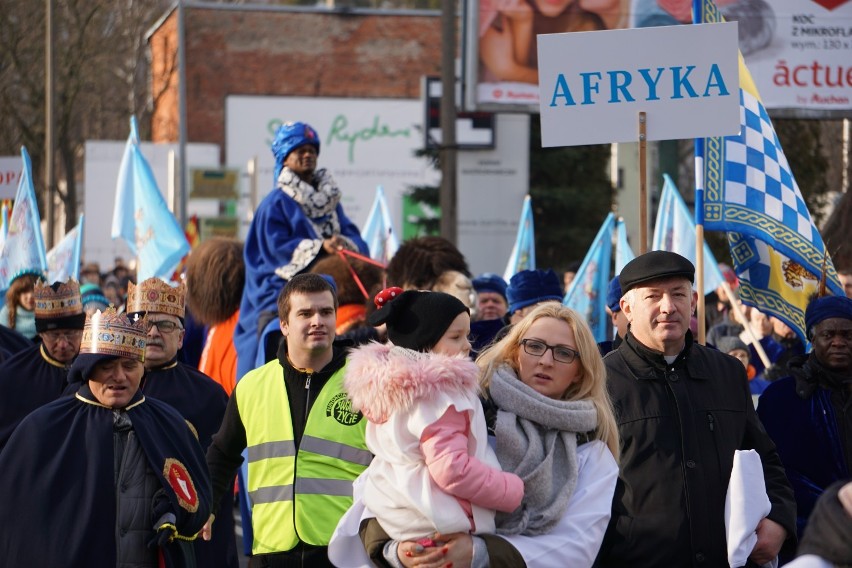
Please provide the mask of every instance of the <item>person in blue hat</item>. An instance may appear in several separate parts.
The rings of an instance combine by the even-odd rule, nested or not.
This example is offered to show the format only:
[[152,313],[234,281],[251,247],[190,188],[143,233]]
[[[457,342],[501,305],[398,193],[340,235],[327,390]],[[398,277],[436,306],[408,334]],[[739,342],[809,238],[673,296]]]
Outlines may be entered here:
[[492,342],[494,338],[507,323],[506,316],[508,309],[508,301],[506,296],[507,284],[501,276],[493,273],[484,273],[473,279],[472,284],[477,296],[476,315],[471,324],[471,333],[472,353],[473,357]]
[[608,286],[606,300],[606,311],[611,320],[613,330],[615,331],[613,339],[601,342],[598,345],[602,356],[613,350],[617,349],[627,332],[628,326],[628,322],[626,317],[620,307],[620,300],[622,296],[621,288],[617,274],[610,282]]
[[547,301],[563,301],[563,293],[559,278],[552,269],[536,269],[534,270],[522,270],[511,277],[507,290],[508,312],[512,324],[517,323],[538,304]]
[[241,301],[239,318],[234,334],[234,342],[237,352],[237,379],[255,367],[259,333],[276,317],[276,300],[287,281],[295,275],[307,271],[315,261],[340,249],[348,249],[364,255],[369,255],[368,246],[361,237],[359,229],[345,214],[340,202],[341,192],[331,174],[324,168],[317,168],[317,159],[320,149],[320,137],[312,127],[302,122],[287,122],[278,129],[271,148],[275,157],[274,188],[257,207],[245,243],[245,285]]
[[759,398],[758,414],[766,430],[775,443],[795,493],[797,505],[797,527],[800,537],[806,533],[808,518],[821,494],[835,482],[852,476],[852,363],[852,299],[841,296],[827,296],[810,301],[805,312],[806,332],[812,346],[811,353],[791,359],[788,363],[789,375],[771,383]]

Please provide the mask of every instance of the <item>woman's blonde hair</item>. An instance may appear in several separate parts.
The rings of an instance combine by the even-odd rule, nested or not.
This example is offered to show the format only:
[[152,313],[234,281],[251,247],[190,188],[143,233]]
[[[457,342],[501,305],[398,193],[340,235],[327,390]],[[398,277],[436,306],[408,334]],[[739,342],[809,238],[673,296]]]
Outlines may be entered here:
[[16,328],[16,321],[17,309],[20,305],[20,299],[22,295],[28,292],[33,292],[35,284],[38,280],[38,277],[32,274],[25,274],[15,278],[6,292],[5,297],[8,314],[8,326],[11,330]]
[[598,425],[595,432],[595,438],[604,442],[617,460],[619,455],[619,445],[618,430],[611,402],[606,387],[606,373],[603,361],[591,331],[587,324],[575,310],[554,302],[547,302],[537,306],[519,322],[513,325],[508,333],[501,340],[482,352],[476,361],[481,370],[481,383],[483,390],[488,390],[494,372],[502,365],[507,365],[519,376],[519,356],[521,348],[521,341],[534,322],[543,318],[552,318],[564,321],[572,328],[576,344],[576,349],[580,352],[579,363],[581,368],[580,379],[571,385],[561,397],[565,400],[591,400],[595,406],[598,416]]

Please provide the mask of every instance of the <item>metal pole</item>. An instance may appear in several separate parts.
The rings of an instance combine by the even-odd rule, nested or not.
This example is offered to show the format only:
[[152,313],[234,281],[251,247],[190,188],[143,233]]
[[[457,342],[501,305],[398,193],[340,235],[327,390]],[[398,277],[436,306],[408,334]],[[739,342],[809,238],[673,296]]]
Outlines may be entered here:
[[182,228],[187,224],[187,180],[188,176],[186,154],[187,132],[186,69],[186,52],[185,11],[183,0],[178,0],[178,54],[179,110],[179,181],[178,185],[180,196],[180,203],[178,219]]
[[54,245],[55,220],[54,191],[55,187],[54,154],[55,140],[53,111],[54,88],[53,81],[54,77],[53,44],[53,0],[46,0],[45,90],[45,146],[44,157],[45,163],[46,205],[47,227],[47,248],[52,249]]
[[457,245],[457,187],[456,172],[457,168],[456,141],[455,73],[456,37],[456,4],[454,0],[441,0],[442,42],[441,75],[442,86],[441,107],[441,143],[440,156],[442,175],[440,194],[441,219],[440,228],[441,236]]

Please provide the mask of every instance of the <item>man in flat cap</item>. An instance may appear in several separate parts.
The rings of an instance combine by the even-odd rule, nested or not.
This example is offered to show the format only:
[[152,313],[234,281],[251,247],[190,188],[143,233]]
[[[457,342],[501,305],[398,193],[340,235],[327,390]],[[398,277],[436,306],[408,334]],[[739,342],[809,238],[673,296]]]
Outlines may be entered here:
[[11,356],[0,365],[0,450],[2,450],[18,423],[28,414],[37,408],[59,398],[67,388],[68,371],[79,351],[86,316],[83,311],[79,286],[75,280],[70,279],[66,282],[58,282],[48,285],[41,280],[34,286],[35,324],[40,341],[30,347]]
[[790,376],[771,383],[760,397],[758,414],[768,433],[775,443],[794,490],[797,503],[797,521],[800,537],[818,498],[833,482],[852,477],[852,299],[840,296],[827,296],[810,301],[805,313],[806,332],[813,348],[809,354],[793,358],[788,364]]
[[[158,278],[150,278],[137,285],[128,283],[127,312],[144,320],[146,332],[145,371],[140,387],[144,394],[167,403],[180,412],[194,430],[202,448],[206,451],[221,424],[229,399],[222,386],[200,371],[177,360],[178,350],[183,346],[186,288],[184,282],[175,287]],[[212,509],[220,521],[210,543],[198,538],[194,544],[199,566],[214,566],[235,568],[238,562],[233,530],[233,490],[227,492]]]
[[682,256],[669,252],[655,251],[639,256],[626,265],[618,277],[623,294],[619,304],[629,323],[628,333],[619,347],[604,358],[608,376],[608,385],[618,421],[621,444],[620,470],[609,525],[595,566],[695,567],[728,566],[725,519],[726,494],[736,450],[756,450],[761,458],[771,511],[756,527],[757,540],[749,559],[758,566],[775,559],[787,537],[795,537],[795,502],[775,448],[756,416],[743,366],[737,359],[695,343],[688,326],[698,298],[692,287],[695,266]]

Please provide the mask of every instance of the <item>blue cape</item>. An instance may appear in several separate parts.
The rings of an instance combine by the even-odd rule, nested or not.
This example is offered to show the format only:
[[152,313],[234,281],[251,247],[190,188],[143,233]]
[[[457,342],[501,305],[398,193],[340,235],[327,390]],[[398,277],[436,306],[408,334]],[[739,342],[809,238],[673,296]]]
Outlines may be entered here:
[[[5,482],[0,485],[0,527],[0,557],[7,566],[85,566],[89,568],[113,568],[116,564],[115,533],[116,529],[113,440],[113,410],[98,404],[86,384],[72,397],[61,398],[35,411],[23,420],[0,455],[0,468]],[[150,467],[157,476],[170,499],[180,535],[196,535],[210,514],[211,491],[210,481],[201,447],[181,416],[172,407],[137,393],[126,410]],[[166,475],[175,469],[180,470],[182,502]],[[180,545],[175,541],[163,550],[167,565],[180,566],[170,560]]]

